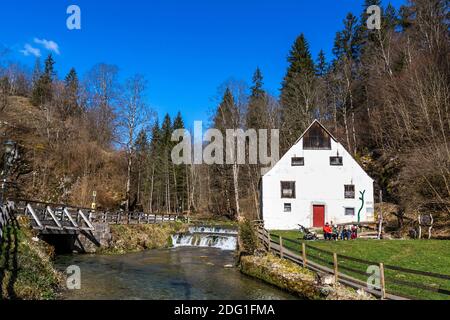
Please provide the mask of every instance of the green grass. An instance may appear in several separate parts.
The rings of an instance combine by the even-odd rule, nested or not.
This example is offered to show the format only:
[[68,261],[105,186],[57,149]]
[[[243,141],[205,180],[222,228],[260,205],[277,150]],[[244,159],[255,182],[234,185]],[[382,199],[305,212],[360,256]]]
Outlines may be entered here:
[[[378,263],[422,271],[450,275],[450,241],[446,240],[369,240],[359,239],[351,241],[325,241],[321,240],[306,243],[313,247],[331,252],[335,252],[339,255],[343,255]],[[450,280],[439,279],[421,275],[417,275],[386,269],[385,273],[387,290],[391,293],[423,299],[450,299],[450,296],[439,293],[397,284],[389,283],[389,279],[400,280],[437,287],[450,291]],[[301,234],[297,231],[272,231],[273,235],[283,236],[285,247],[297,252],[302,252],[299,245],[288,241],[288,239],[300,241]],[[316,258],[327,260],[329,268],[333,263],[333,255],[318,251],[308,247],[307,254],[311,260],[324,265],[324,261],[320,261]],[[342,257],[338,259],[340,266],[352,268],[365,273],[369,265],[351,261]],[[366,281],[368,276],[341,269],[341,272],[362,280]],[[278,237],[274,236],[273,240],[278,242]]]
[[33,234],[29,228],[27,220],[7,226],[4,230],[4,236],[3,240],[0,244],[0,300],[7,299],[44,300],[51,299],[55,299],[62,283],[62,276],[53,268],[51,248],[41,241],[37,242],[32,240]]

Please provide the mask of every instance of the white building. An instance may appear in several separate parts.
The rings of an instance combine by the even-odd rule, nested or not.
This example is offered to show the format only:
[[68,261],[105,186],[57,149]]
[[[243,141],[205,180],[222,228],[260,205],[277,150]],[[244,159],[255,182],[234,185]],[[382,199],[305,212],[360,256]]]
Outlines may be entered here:
[[298,224],[308,227],[322,227],[327,222],[338,224],[356,222],[374,222],[373,180],[333,136],[319,121],[315,120],[289,151],[262,177],[261,186],[261,213],[265,228],[272,230],[287,230],[298,229]]

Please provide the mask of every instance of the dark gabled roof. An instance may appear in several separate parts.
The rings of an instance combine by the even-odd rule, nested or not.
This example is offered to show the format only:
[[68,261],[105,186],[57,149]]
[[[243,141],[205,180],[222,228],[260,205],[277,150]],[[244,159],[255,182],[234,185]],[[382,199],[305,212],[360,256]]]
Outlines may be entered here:
[[313,125],[317,123],[328,135],[336,142],[338,142],[338,141],[329,130],[325,127],[316,119],[311,123],[311,124],[303,133],[298,139],[295,143],[296,144],[303,138],[306,133],[310,130]]

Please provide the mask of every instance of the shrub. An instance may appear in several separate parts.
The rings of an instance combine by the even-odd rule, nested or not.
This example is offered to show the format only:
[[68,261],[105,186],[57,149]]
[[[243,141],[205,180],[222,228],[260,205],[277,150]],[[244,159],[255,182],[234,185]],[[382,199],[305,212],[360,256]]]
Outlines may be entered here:
[[240,240],[239,242],[241,247],[240,250],[245,253],[252,254],[257,248],[257,239],[255,231],[251,222],[246,219],[244,219],[239,225],[239,236]]

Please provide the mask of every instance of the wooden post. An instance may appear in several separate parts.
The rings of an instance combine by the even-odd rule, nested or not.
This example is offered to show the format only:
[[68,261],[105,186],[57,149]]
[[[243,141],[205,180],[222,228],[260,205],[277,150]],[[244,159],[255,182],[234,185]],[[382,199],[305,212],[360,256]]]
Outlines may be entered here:
[[380,285],[381,295],[381,299],[385,299],[386,295],[385,281],[384,268],[384,264],[382,263],[379,264],[380,272]]
[[306,248],[306,244],[304,243],[302,243],[302,253],[303,263],[303,267],[306,268],[307,266]]
[[270,254],[271,250],[271,238],[270,233],[267,229],[267,233],[268,247],[268,251]]
[[141,224],[141,213],[139,213],[138,224]]
[[[380,208],[379,217],[378,233],[377,238],[381,240],[383,228],[383,209],[382,207]],[[379,200],[382,205],[383,202],[383,194],[381,189],[379,192]]]
[[279,239],[280,251],[280,258],[282,259],[284,258],[283,245],[283,239],[280,235]]
[[337,285],[339,280],[338,271],[338,260],[337,253],[333,253],[334,267],[335,283],[335,285]]

